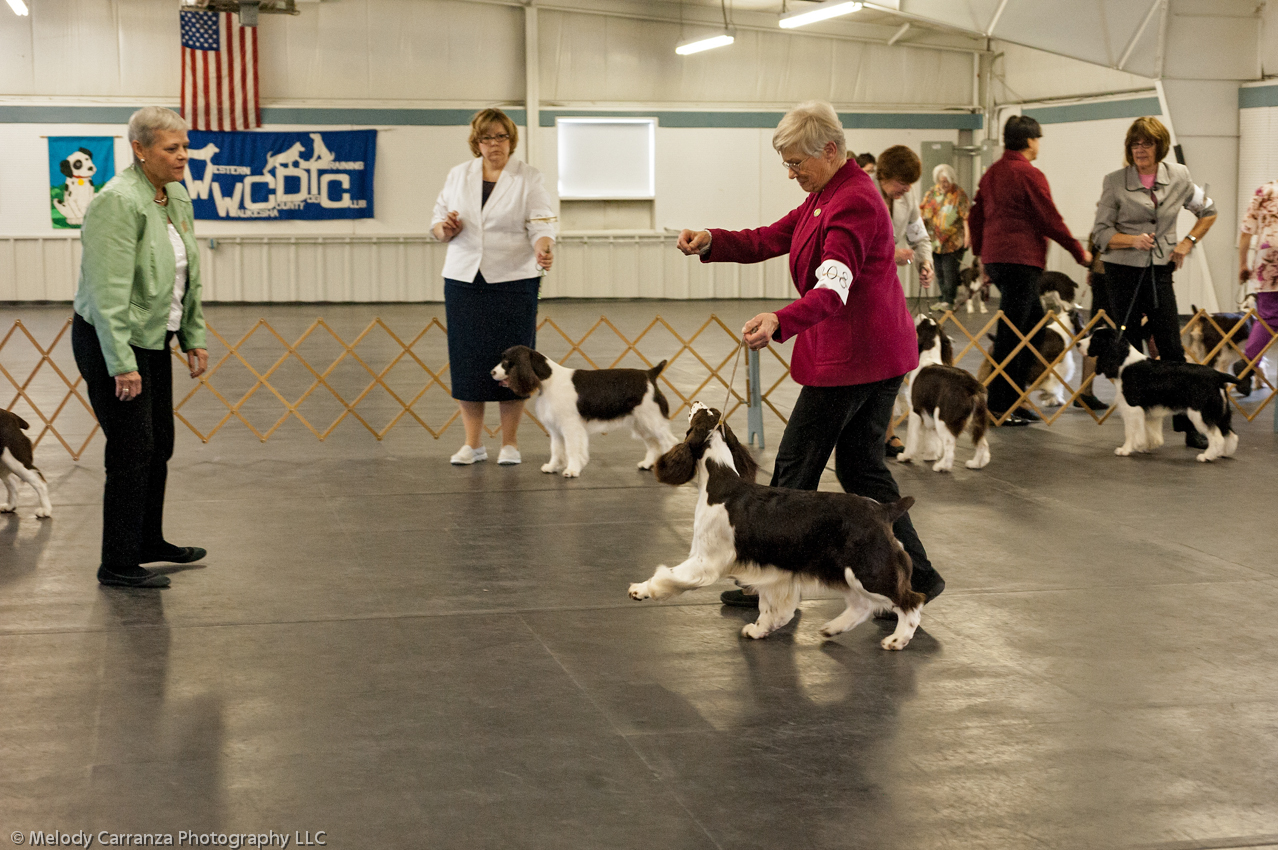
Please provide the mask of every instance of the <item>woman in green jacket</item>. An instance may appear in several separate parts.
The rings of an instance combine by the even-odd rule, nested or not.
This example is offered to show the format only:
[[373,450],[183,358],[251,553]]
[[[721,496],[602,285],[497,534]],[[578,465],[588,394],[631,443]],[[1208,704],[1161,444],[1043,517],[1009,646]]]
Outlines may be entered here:
[[190,563],[205,556],[204,548],[175,546],[164,539],[162,524],[167,465],[174,446],[171,340],[176,336],[186,356],[191,378],[198,378],[207,368],[198,250],[194,237],[192,201],[182,183],[188,156],[188,125],[176,112],[160,107],[146,107],[132,114],[127,134],[134,154],[134,164],[108,183],[88,206],[82,229],[82,259],[72,330],[73,350],[96,416],[106,437],[102,559],[97,576],[101,584],[130,587],[166,587],[170,579],[140,566],[149,562]]

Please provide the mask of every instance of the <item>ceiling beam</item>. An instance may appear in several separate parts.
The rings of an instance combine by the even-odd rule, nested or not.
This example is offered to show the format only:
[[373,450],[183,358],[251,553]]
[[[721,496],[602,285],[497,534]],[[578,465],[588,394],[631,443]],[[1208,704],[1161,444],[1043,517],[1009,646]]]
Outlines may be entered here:
[[901,25],[897,31],[886,41],[887,45],[891,46],[897,43],[911,28],[911,24],[907,21]]
[[1123,71],[1138,42],[1146,30],[1160,6],[1164,4],[1166,0],[1152,0],[1150,5],[1140,25],[1130,38],[1118,63],[1115,68]]

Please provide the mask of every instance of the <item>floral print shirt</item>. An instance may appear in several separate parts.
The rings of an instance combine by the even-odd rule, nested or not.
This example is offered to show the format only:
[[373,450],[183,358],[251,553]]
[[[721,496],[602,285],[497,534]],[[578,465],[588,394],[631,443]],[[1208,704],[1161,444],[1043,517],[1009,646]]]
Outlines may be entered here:
[[920,206],[925,225],[932,238],[934,253],[951,253],[964,249],[964,234],[963,221],[969,217],[970,201],[961,187],[951,184],[950,192],[944,192],[938,184],[933,186],[924,197]]
[[1242,234],[1257,236],[1253,276],[1257,291],[1267,292],[1278,291],[1278,181],[1271,181],[1257,189],[1249,205],[1240,227]]

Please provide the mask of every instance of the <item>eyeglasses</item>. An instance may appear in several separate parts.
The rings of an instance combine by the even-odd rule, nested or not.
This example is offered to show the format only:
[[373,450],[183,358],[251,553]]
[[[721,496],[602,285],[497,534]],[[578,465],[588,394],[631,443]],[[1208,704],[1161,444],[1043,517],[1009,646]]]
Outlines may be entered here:
[[1151,149],[1156,148],[1156,143],[1149,141],[1132,141],[1131,148]]
[[783,161],[782,164],[787,171],[795,172],[797,173],[802,166],[811,157],[807,157],[797,161]]
[[488,135],[479,137],[477,141],[481,144],[495,144],[507,141],[511,138],[509,134],[500,134],[498,135]]

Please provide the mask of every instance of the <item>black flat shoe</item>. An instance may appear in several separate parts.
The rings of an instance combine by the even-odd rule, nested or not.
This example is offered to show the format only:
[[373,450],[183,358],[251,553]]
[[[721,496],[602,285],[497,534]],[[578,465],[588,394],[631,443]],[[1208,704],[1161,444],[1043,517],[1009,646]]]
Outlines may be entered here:
[[1081,394],[1073,403],[1075,407],[1090,410],[1098,413],[1106,411],[1109,406],[1091,394]]
[[1204,450],[1208,448],[1209,442],[1206,436],[1200,433],[1196,431],[1187,431],[1185,434],[1185,446],[1199,450]]
[[734,607],[751,608],[758,608],[758,594],[747,594],[743,591],[739,589],[722,592],[720,598],[722,604]]
[[104,565],[97,571],[97,579],[101,585],[107,586],[131,588],[164,588],[170,586],[170,579],[166,576],[153,573],[138,567],[142,574],[121,574],[108,569]]
[[140,563],[164,562],[182,564],[195,562],[204,558],[208,554],[205,549],[198,547],[179,547],[175,546],[165,552],[144,556],[140,559]]
[[[1002,421],[998,427],[1020,427],[1027,426],[1032,423],[1028,419],[1012,414]],[[997,415],[991,414],[997,419]]]
[[1041,421],[1041,417],[1032,410],[1027,407],[1022,406],[1014,410],[1013,415],[1031,422]]
[[899,438],[894,436],[891,440],[885,444],[885,457],[894,458],[898,456],[904,451],[904,447]]

